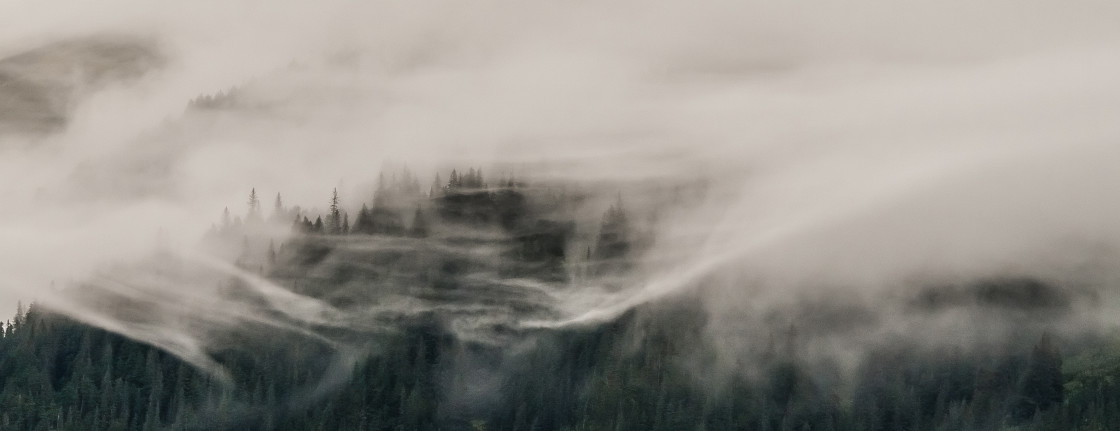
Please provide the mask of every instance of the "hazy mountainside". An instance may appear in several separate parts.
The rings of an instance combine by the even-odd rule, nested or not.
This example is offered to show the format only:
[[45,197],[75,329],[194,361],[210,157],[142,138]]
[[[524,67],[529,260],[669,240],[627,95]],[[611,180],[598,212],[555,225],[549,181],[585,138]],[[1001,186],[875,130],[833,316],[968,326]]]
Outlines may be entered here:
[[[1030,325],[996,342],[941,351],[911,340],[886,339],[875,343],[854,371],[808,352],[814,338],[837,331],[840,309],[805,303],[788,327],[778,327],[735,367],[720,366],[721,340],[707,340],[705,308],[687,294],[638,307],[609,322],[552,329],[525,324],[554,317],[555,298],[576,283],[622,281],[653,239],[643,232],[642,217],[618,197],[592,229],[579,229],[571,208],[592,197],[570,189],[527,184],[508,176],[490,185],[473,169],[424,190],[407,170],[382,179],[373,197],[352,217],[333,193],[323,214],[284,206],[279,196],[267,218],[254,189],[245,217],[224,214],[203,244],[225,264],[163,251],[143,262],[111,269],[76,292],[76,301],[122,324],[120,333],[157,344],[160,350],[33,306],[7,324],[0,344],[0,419],[3,429],[394,430],[891,430],[1006,429],[1037,430],[1112,429],[1120,418],[1120,389],[1112,385],[1114,353],[1088,352],[1069,360],[1058,344],[1079,352],[1087,340],[1062,342]],[[991,313],[1059,313],[1078,294],[1035,279],[992,279],[953,289],[942,287],[911,300],[915,311],[977,306]]]
[[74,105],[83,97],[108,85],[129,82],[163,65],[163,56],[151,42],[133,37],[99,35],[53,42],[33,49],[8,55],[0,59],[0,135],[12,133],[35,135],[56,132],[65,127]]
[[152,1],[0,0],[0,123],[0,310],[20,310],[0,327],[0,431],[14,430],[871,431],[957,431],[1120,430],[1120,144],[1120,2],[898,1],[824,2],[383,2]]
[[349,364],[327,343],[275,332],[268,336],[237,338],[213,354],[231,373],[227,383],[155,349],[33,308],[13,321],[0,344],[0,374],[3,429],[287,429],[360,430],[469,429],[512,430],[831,429],[835,430],[954,429],[1090,430],[1115,428],[1120,391],[1108,376],[1078,369],[1060,375],[1061,356],[1050,338],[1000,354],[923,352],[913,346],[887,345],[868,360],[850,386],[840,384],[841,376],[824,374],[784,352],[785,337],[776,342],[771,358],[759,365],[758,375],[714,379],[685,364],[712,357],[690,340],[698,336],[704,323],[699,311],[680,304],[636,310],[605,326],[521,334],[517,344],[503,346],[460,340],[435,313],[400,320],[392,333],[365,336],[377,348],[372,355]]

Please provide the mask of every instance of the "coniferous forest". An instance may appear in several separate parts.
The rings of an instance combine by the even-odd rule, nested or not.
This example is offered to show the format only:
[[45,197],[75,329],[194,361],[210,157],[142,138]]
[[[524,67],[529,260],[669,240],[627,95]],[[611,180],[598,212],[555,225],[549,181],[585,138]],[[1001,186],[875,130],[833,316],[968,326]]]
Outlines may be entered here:
[[[592,196],[558,185],[532,185],[507,175],[491,184],[473,167],[424,188],[406,168],[381,177],[372,198],[351,216],[335,189],[321,214],[285,205],[279,193],[268,216],[256,189],[251,190],[243,217],[226,209],[199,246],[291,292],[323,301],[334,309],[354,311],[404,297],[430,306],[374,314],[363,329],[304,322],[296,329],[265,325],[205,333],[221,342],[210,344],[206,353],[216,367],[207,368],[144,342],[101,329],[33,304],[4,325],[0,349],[0,428],[7,430],[898,430],[1105,430],[1120,427],[1120,358],[1107,339],[1063,340],[1048,332],[1026,330],[995,348],[934,350],[916,342],[889,340],[872,345],[856,369],[846,371],[806,355],[801,338],[817,324],[811,318],[774,329],[747,365],[730,372],[717,365],[720,343],[702,343],[707,317],[697,301],[680,297],[639,306],[606,323],[555,327],[516,327],[501,319],[488,319],[498,310],[528,316],[549,314],[525,280],[556,287],[573,280],[610,279],[629,272],[634,259],[655,240],[621,194],[603,201],[606,209],[595,227],[581,230],[570,209]],[[983,281],[955,296],[939,290],[920,298],[924,307],[936,307],[966,298],[989,307],[1041,313],[1063,305],[1062,291],[1030,278]],[[150,322],[143,305],[117,291],[90,286],[87,294],[126,323]],[[265,302],[232,275],[218,289],[228,301]],[[159,250],[144,269],[161,273],[189,272],[188,265]]]
[[0,431],[1120,431],[1120,56],[1120,1],[1033,1],[522,1],[2,0],[0,18]]

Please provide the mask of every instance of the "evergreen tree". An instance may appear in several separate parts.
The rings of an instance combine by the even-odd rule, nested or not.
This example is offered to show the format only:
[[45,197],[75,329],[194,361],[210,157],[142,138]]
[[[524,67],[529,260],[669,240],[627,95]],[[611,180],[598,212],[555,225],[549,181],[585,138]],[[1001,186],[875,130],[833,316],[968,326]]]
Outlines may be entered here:
[[282,220],[286,213],[284,209],[280,193],[277,193],[274,201],[274,205],[273,212],[271,217],[273,221],[278,221]]
[[221,229],[223,233],[227,233],[230,228],[231,220],[230,212],[227,206],[223,210],[221,221]]
[[246,221],[252,223],[260,220],[260,203],[254,188],[252,188],[247,201],[248,211]]
[[1037,412],[1045,411],[1062,403],[1064,399],[1064,380],[1061,369],[1062,363],[1061,355],[1050,334],[1045,332],[1032,350],[1027,370],[1022,380],[1020,392],[1021,396],[1014,413],[1018,419],[1023,420],[1029,419],[1035,416]]
[[22,301],[17,301],[17,309],[12,324],[17,330],[21,328],[25,321],[27,313],[23,304]]
[[370,211],[367,205],[363,203],[352,229],[353,232],[365,234],[373,234],[374,232]]
[[429,194],[429,198],[435,198],[439,197],[443,195],[443,190],[444,186],[442,182],[441,178],[438,172],[437,172],[434,180],[430,188]]
[[595,253],[595,258],[601,260],[621,259],[629,253],[631,246],[631,232],[627,215],[623,207],[621,196],[620,194],[615,203],[610,206],[604,215],[597,241]]
[[342,225],[340,205],[340,200],[336,188],[332,190],[332,195],[330,200],[327,229],[328,227],[327,233],[335,235],[341,233]]

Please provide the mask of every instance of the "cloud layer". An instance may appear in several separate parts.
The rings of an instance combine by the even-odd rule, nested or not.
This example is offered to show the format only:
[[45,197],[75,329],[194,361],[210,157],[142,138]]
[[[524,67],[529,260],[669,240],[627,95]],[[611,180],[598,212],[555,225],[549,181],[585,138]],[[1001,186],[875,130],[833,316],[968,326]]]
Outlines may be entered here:
[[[1118,6],[1104,2],[1005,2],[908,5],[880,2],[812,6],[749,2],[567,4],[547,5],[494,1],[469,4],[320,2],[312,6],[259,1],[170,3],[121,1],[95,5],[78,2],[23,2],[6,4],[0,15],[24,18],[0,27],[0,55],[12,55],[50,42],[96,34],[125,34],[154,42],[168,63],[133,83],[98,87],[70,105],[67,129],[45,137],[0,136],[0,195],[8,208],[0,216],[0,288],[10,303],[89,276],[98,267],[143,256],[161,235],[176,247],[188,248],[225,206],[239,210],[249,187],[310,207],[324,207],[329,189],[339,186],[346,202],[358,202],[384,162],[405,162],[426,175],[455,164],[492,167],[547,180],[576,180],[605,186],[604,195],[649,184],[704,182],[704,199],[659,220],[658,243],[633,281],[620,291],[587,286],[557,296],[558,318],[531,324],[549,326],[606,320],[642,303],[691,291],[703,292],[717,321],[744,322],[743,314],[781,308],[808,298],[900,298],[883,313],[892,328],[906,328],[905,310],[891,308],[930,285],[1012,274],[1089,287],[1108,300],[1116,273],[1108,264],[1120,242],[1120,175],[1113,165],[1120,157],[1120,107]],[[237,87],[238,108],[203,114],[184,113],[188,100]],[[1078,323],[1113,324],[1092,312]]]

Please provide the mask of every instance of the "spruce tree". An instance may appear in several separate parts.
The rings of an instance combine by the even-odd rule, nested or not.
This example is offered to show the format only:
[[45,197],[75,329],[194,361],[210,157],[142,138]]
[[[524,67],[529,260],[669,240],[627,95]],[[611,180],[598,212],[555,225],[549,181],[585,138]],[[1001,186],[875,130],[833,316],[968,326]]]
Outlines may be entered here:
[[1022,380],[1020,401],[1016,407],[1015,416],[1021,420],[1029,419],[1039,412],[1045,411],[1056,405],[1060,405],[1064,399],[1064,379],[1061,372],[1062,360],[1061,355],[1050,333],[1044,333],[1039,341],[1032,350],[1027,370]]
[[259,210],[260,212],[260,203],[254,188],[252,188],[248,198],[248,213],[246,219],[247,222],[253,222],[260,220]]
[[280,193],[277,193],[275,198],[272,219],[277,221],[281,220],[285,212],[284,210]]
[[352,231],[357,233],[368,234],[374,233],[373,231],[370,211],[367,205],[363,203],[353,227]]
[[434,198],[442,196],[443,186],[442,181],[440,176],[437,171],[434,181],[431,186],[429,193],[429,198]]
[[328,234],[337,234],[341,233],[342,227],[340,209],[340,201],[336,187],[332,192],[329,209],[327,231]]

